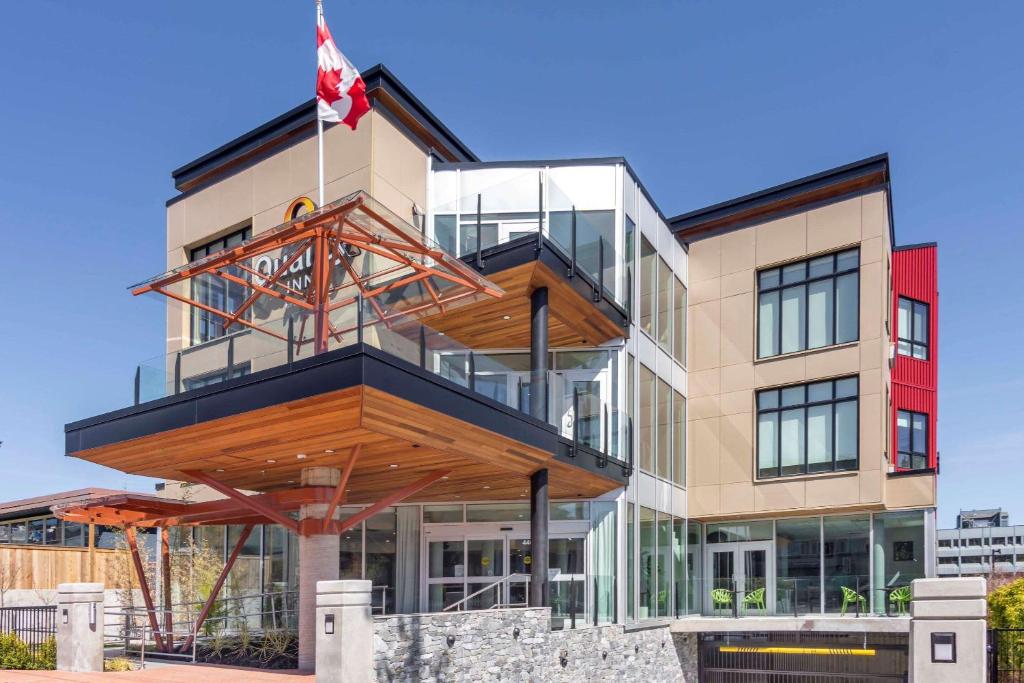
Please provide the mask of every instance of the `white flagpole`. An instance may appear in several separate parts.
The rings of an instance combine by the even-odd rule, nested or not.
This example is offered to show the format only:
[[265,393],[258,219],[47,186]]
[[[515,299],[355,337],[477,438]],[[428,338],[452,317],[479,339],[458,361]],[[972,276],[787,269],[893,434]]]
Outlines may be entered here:
[[[319,112],[317,118],[318,158],[318,183],[319,191],[317,208],[323,207],[324,203],[324,167],[323,122],[319,117]],[[323,10],[321,0],[317,0],[317,24],[318,28],[322,26],[323,22]]]

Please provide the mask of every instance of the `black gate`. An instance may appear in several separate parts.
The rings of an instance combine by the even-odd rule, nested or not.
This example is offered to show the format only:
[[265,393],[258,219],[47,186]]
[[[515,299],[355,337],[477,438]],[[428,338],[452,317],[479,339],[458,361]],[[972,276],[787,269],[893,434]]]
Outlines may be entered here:
[[989,664],[990,682],[995,683],[1024,683],[1024,629],[990,629],[989,634]]
[[877,683],[886,681],[902,683],[908,680],[908,642],[906,634],[764,632],[760,633],[707,633],[701,635],[699,650],[699,680],[703,683],[820,683],[841,681],[847,683]]
[[33,656],[38,655],[41,647],[49,638],[56,636],[56,619],[57,609],[56,605],[44,606],[10,607],[0,608],[0,633],[13,633],[28,645],[29,649]]

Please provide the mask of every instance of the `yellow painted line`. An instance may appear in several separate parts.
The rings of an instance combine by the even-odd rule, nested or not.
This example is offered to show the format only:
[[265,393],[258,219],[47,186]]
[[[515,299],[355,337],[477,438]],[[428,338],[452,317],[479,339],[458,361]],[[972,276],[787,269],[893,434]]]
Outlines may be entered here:
[[772,654],[793,654],[826,655],[876,656],[876,649],[826,648],[802,647],[767,646],[751,646],[747,647],[735,646],[720,646],[718,651],[728,653],[749,653]]

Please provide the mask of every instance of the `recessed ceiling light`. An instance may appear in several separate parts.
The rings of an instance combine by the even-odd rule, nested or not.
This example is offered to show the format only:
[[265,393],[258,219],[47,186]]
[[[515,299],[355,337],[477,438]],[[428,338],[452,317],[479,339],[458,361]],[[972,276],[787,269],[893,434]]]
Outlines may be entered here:
[[272,464],[276,463],[276,460],[274,459],[267,459],[265,463]]
[[484,484],[483,489],[489,489],[492,488],[488,485],[485,485]]
[[389,464],[389,468],[392,469],[397,469],[399,466],[396,464]]
[[445,481],[449,479],[449,477],[447,476],[443,476],[442,475],[441,480],[445,480]]
[[333,449],[326,449],[325,448],[324,453],[331,454],[335,452]]
[[296,456],[297,459],[301,460],[306,458],[308,456],[304,453],[298,453]]
[[511,318],[511,316],[509,315],[504,315],[503,318],[505,320],[510,320]]
[[293,480],[288,480],[287,483],[289,484],[293,484],[296,482]]
[[223,468],[219,468],[215,470],[217,471],[215,472],[221,473],[225,471]]

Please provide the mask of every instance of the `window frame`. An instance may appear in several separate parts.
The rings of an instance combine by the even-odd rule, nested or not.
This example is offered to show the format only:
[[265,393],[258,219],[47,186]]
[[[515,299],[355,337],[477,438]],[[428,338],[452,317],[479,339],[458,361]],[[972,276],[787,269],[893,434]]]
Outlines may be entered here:
[[[904,409],[898,409],[896,423],[896,468],[901,471],[922,471],[931,469],[929,448],[930,444],[930,416],[926,413]],[[899,422],[901,413],[906,414],[908,419],[908,428],[910,451],[900,449]],[[923,418],[924,424],[923,436],[924,442],[923,451],[915,450],[914,421],[915,417]],[[923,458],[923,467],[914,466],[914,457]],[[908,458],[909,466],[901,466],[901,457],[905,454]]]
[[[859,374],[762,389],[755,393],[755,455],[754,460],[755,480],[771,480],[855,471],[859,470],[859,457],[860,437]],[[809,438],[808,419],[809,409],[829,405],[831,418],[831,468],[811,471],[809,467]],[[783,473],[781,414],[794,410],[803,410],[802,449],[800,471]],[[837,461],[837,446],[838,432],[836,428],[837,405],[853,403],[855,412],[854,445],[855,459]],[[760,464],[760,440],[761,416],[767,414],[777,414],[774,442],[776,461],[774,468],[776,473],[766,473]],[[809,386],[831,383],[829,399],[809,401]],[[782,391],[802,388],[804,396],[802,402],[786,405],[782,404]],[[837,397],[837,383],[846,380],[855,380],[855,391],[849,396]],[[761,396],[772,392],[776,394],[775,407],[761,408]],[[844,467],[837,466],[840,461]]]
[[[790,354],[816,350],[859,341],[860,311],[860,245],[756,270],[756,279],[756,360],[774,358]],[[813,283],[832,280],[831,342],[820,346],[809,347],[810,319],[809,288]],[[803,302],[802,348],[791,351],[783,351],[783,291],[802,286]],[[841,276],[857,274],[856,287],[857,300],[855,308],[856,318],[854,322],[855,336],[850,340],[837,341],[839,316],[838,295],[838,283]],[[763,351],[761,330],[762,318],[760,314],[762,295],[777,293],[777,330],[772,330],[777,352],[768,354]],[[831,256],[832,268],[831,273],[810,277],[810,263]],[[791,282],[783,282],[783,270],[800,265],[804,266],[804,278]],[[856,266],[839,270],[839,256],[850,252],[856,252]],[[777,271],[778,281],[775,286],[762,287],[763,275],[772,271]]]
[[[240,242],[244,242],[252,238],[252,228],[250,224],[209,241],[187,249],[188,260],[190,264],[220,251],[240,244],[234,240],[240,237]],[[225,337],[242,329],[241,325],[235,324],[224,330],[222,334],[205,339],[200,339],[198,322],[205,316],[219,317],[213,314],[198,308],[193,308],[193,314],[189,316],[189,336],[190,346],[196,346]],[[251,307],[243,316],[245,320],[251,320]],[[194,289],[197,283],[191,282],[192,296],[196,301]],[[226,288],[233,283],[225,283]]]
[[[897,310],[897,354],[925,362],[930,359],[930,304],[907,296],[899,295]],[[924,311],[924,324],[925,342],[916,341],[917,326],[915,324],[915,313],[920,306]],[[899,313],[905,300],[910,306],[908,319],[910,328],[908,336],[903,336],[905,331],[899,321]],[[924,357],[915,356],[914,351],[918,348],[923,349]],[[905,343],[909,346],[909,353],[903,351],[900,346]]]

